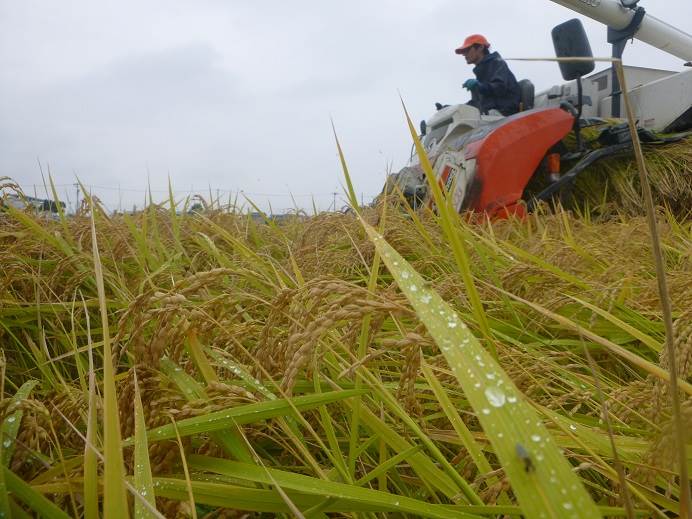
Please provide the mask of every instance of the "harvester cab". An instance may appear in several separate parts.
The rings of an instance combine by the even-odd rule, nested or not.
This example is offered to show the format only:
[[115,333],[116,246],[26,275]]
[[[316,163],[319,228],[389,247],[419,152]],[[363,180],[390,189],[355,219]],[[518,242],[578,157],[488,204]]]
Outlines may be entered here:
[[[563,78],[570,83],[534,96],[533,85],[527,79],[520,82],[522,93],[522,112],[506,117],[498,113],[481,114],[475,107],[462,104],[439,107],[435,113],[421,124],[421,141],[437,181],[458,212],[469,211],[485,214],[492,218],[514,215],[522,216],[541,200],[564,199],[577,176],[597,160],[616,154],[630,152],[632,145],[628,132],[606,127],[604,137],[588,144],[582,139],[581,130],[589,124],[605,124],[605,118],[613,119],[616,101],[619,108],[622,101],[619,91],[602,92],[604,72],[589,76],[595,68],[589,43],[581,22],[576,18],[554,27],[552,37],[557,58],[569,58],[558,62]],[[661,88],[673,90],[665,99],[637,105],[640,111],[655,114],[648,119],[651,130],[684,130],[692,127],[692,71],[662,75],[660,70],[649,74],[636,69],[635,77],[654,78],[648,83],[639,83],[632,92],[640,100],[648,99],[649,91],[661,93]],[[666,31],[666,37],[657,35],[659,48],[676,50],[678,56],[692,56],[692,37],[666,25],[659,28],[657,19],[650,23],[635,2],[626,7],[617,0],[602,0],[594,8],[599,17],[584,11],[583,2],[575,0],[553,0],[606,23],[617,23],[619,16],[624,17],[626,28],[616,32],[619,38],[636,36],[638,26],[654,23],[654,29],[647,28],[647,32]],[[412,152],[408,165],[387,179],[384,191],[390,193],[399,192],[414,209],[433,206],[426,178],[417,155]],[[565,145],[565,137],[574,133],[573,145]],[[622,44],[614,45],[614,54],[622,55]],[[659,140],[666,142],[680,137]]]

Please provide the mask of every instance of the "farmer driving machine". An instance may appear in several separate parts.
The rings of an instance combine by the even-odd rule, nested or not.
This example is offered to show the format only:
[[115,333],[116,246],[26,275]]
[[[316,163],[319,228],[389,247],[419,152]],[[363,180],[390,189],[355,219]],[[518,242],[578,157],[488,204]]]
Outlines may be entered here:
[[[530,80],[520,81],[522,111],[509,117],[481,113],[474,107],[464,104],[441,107],[431,118],[421,122],[421,140],[438,182],[456,210],[483,213],[491,217],[522,216],[540,201],[566,200],[578,175],[600,159],[632,152],[632,142],[627,123],[619,119],[624,104],[614,67],[591,75],[595,67],[593,60],[559,61],[562,77],[570,83],[554,87],[536,95]],[[624,67],[627,84],[635,86],[628,93],[636,114],[639,137],[642,142],[662,144],[681,140],[692,133],[692,69],[677,73],[636,67]],[[602,0],[595,2],[580,0],[554,0],[555,2],[608,25],[608,38],[613,47],[613,58],[620,58],[627,40],[636,37],[692,64],[692,36],[647,15],[635,0]],[[412,154],[408,166],[388,178],[385,188],[387,192],[400,191],[413,208],[434,205],[418,155]],[[592,52],[581,22],[576,18],[554,27],[552,36],[557,58],[592,58]],[[588,127],[591,138],[586,140],[583,133]]]

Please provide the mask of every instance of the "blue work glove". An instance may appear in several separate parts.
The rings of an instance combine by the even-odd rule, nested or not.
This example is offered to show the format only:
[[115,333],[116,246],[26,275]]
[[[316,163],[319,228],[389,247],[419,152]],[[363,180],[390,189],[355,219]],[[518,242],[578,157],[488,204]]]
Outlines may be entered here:
[[462,86],[466,89],[470,91],[478,87],[479,83],[478,79],[473,78],[465,81]]

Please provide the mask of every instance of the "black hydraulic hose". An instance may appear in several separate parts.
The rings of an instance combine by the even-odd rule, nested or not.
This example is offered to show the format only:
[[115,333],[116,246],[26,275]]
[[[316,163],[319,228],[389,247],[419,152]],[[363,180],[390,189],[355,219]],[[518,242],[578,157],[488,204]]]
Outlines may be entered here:
[[577,175],[596,161],[608,156],[630,150],[633,147],[631,141],[602,148],[589,152],[574,166],[558,180],[546,188],[527,202],[527,208],[530,212],[535,208],[536,202],[542,200],[547,200],[567,185],[572,182]]

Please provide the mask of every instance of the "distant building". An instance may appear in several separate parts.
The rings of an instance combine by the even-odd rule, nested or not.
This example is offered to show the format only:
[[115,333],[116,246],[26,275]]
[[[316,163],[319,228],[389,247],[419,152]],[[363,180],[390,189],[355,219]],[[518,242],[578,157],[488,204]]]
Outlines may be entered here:
[[265,214],[258,212],[250,212],[249,215],[252,220],[259,223],[265,223],[266,220],[272,221],[278,223],[284,223],[297,220],[302,220],[306,219],[305,215],[300,213],[296,213],[292,212],[279,214]]
[[31,207],[36,211],[40,213],[46,213],[56,215],[59,213],[59,206],[63,211],[66,206],[64,202],[56,202],[52,200],[36,198],[27,196],[25,197],[21,197],[15,194],[8,194],[0,199],[0,207],[7,206],[22,210]]

